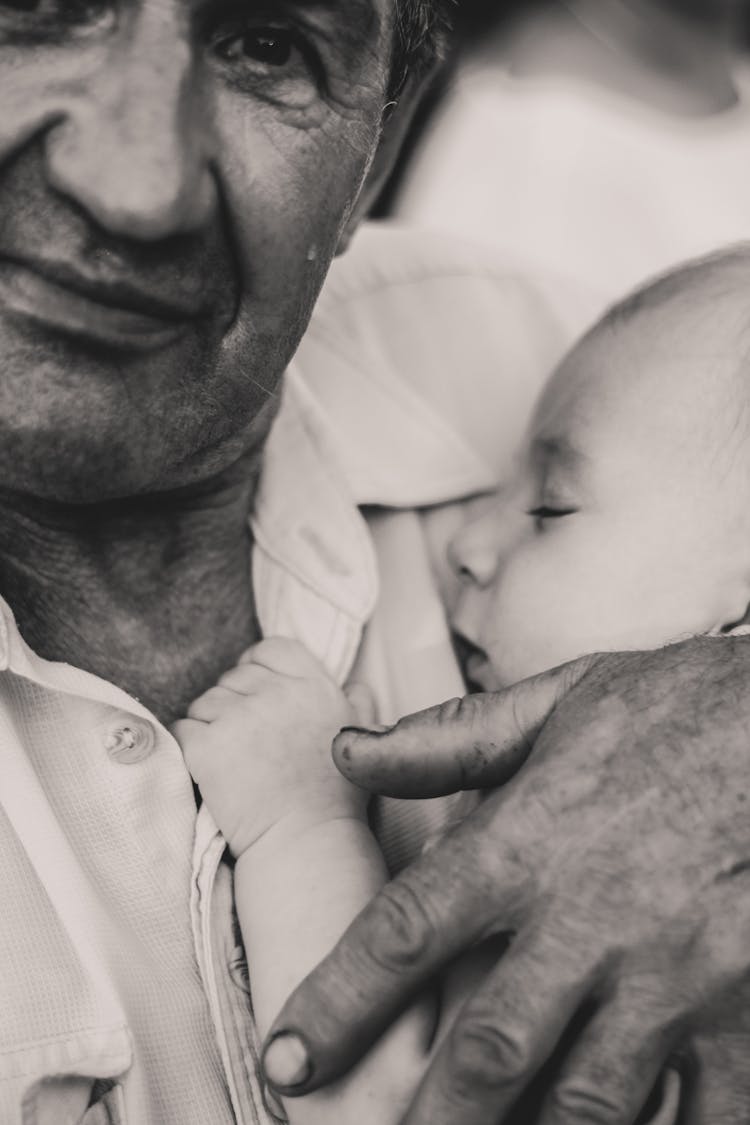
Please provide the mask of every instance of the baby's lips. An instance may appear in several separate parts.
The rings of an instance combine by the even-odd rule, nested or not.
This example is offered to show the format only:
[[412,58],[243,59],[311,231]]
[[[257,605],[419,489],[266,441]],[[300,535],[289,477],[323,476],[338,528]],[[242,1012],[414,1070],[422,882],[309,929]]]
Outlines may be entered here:
[[452,635],[452,642],[455,654],[470,693],[497,690],[494,674],[485,651],[462,631],[454,628]]

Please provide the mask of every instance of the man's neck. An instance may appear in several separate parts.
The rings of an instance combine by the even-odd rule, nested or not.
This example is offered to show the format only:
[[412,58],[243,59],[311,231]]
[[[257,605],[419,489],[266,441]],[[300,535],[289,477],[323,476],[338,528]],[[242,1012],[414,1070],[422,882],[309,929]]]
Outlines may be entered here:
[[257,486],[260,454],[243,459],[219,478],[188,489],[96,505],[69,506],[36,502],[0,494],[0,590],[15,613],[23,638],[40,656],[69,663],[106,678],[138,698],[166,723],[183,714],[190,701],[209,687],[258,636],[250,574],[251,541],[248,520]]

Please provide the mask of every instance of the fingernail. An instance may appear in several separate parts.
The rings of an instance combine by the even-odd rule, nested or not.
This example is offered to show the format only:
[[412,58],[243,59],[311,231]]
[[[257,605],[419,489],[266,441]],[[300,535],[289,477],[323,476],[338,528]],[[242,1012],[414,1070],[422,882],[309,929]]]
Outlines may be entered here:
[[387,733],[393,729],[393,725],[375,724],[369,727],[364,727],[351,725],[341,728],[340,734],[352,733],[358,736],[362,735],[367,736],[378,736]]
[[275,1087],[281,1089],[290,1089],[301,1085],[308,1081],[312,1074],[312,1064],[305,1045],[299,1036],[293,1033],[283,1031],[276,1034],[270,1041],[263,1054],[262,1064],[267,1080]]

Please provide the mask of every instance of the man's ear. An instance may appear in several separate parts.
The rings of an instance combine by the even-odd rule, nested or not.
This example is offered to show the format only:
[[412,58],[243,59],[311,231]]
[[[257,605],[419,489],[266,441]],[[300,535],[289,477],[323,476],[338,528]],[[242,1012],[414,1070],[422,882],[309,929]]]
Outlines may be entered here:
[[399,153],[423,94],[434,77],[433,71],[421,80],[409,79],[396,102],[388,105],[384,110],[380,138],[376,152],[359,195],[342,231],[336,251],[337,256],[342,254],[347,248],[357,228],[371,210],[382,191],[395,165]]

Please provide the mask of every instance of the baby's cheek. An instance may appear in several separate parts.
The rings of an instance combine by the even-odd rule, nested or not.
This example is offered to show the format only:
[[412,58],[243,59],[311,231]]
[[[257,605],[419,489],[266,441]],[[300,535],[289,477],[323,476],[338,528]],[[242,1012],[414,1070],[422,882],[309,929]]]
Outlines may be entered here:
[[515,558],[500,577],[492,604],[487,614],[485,647],[494,671],[501,685],[507,685],[544,671],[580,654],[580,620],[572,583],[567,580],[565,568],[547,554],[528,552]]

